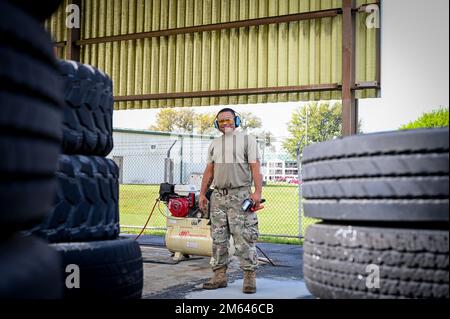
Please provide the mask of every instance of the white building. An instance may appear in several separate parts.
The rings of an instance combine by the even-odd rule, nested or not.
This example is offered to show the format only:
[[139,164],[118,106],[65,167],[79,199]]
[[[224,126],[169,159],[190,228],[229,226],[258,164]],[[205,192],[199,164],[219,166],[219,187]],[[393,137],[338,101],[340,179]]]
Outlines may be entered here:
[[208,136],[189,134],[178,134],[145,130],[135,130],[115,128],[113,131],[114,147],[108,157],[114,160],[119,167],[119,179],[121,184],[158,184],[164,182],[164,164],[168,151],[171,146],[170,157],[174,163],[174,168],[173,183],[183,183],[187,182],[189,175],[193,173],[203,173],[206,163],[208,147],[214,136]]
[[298,179],[298,167],[297,162],[292,160],[287,154],[266,154],[265,164],[263,164],[264,168],[264,181],[286,181],[290,179]]

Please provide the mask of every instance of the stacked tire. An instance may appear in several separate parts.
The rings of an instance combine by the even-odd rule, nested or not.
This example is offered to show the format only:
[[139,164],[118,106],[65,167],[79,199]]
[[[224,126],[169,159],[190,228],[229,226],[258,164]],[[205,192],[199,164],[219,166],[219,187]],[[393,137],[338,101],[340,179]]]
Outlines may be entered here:
[[304,249],[304,269],[305,281],[310,292],[318,298],[449,298],[449,128],[381,133],[347,137],[318,144],[305,148],[302,161],[303,173],[303,192],[305,199],[304,211],[306,216],[321,219],[320,223],[312,225],[306,230]]
[[[64,86],[64,107],[62,149],[63,153],[59,158],[57,173],[58,182],[55,200],[49,214],[42,223],[28,230],[26,235],[33,235],[46,239],[59,254],[63,264],[60,272],[68,278],[73,274],[79,274],[79,283],[75,280],[64,288],[64,298],[141,298],[143,284],[143,272],[141,251],[139,245],[133,240],[119,238],[118,179],[118,167],[112,160],[105,158],[113,148],[112,133],[112,117],[113,107],[112,82],[109,77],[99,70],[91,66],[72,61],[59,61],[59,80]],[[71,273],[74,268],[76,272]]]
[[60,272],[61,262],[58,254],[44,241],[34,236],[24,238],[20,231],[40,222],[50,210],[56,188],[56,171],[62,136],[62,91],[58,78],[58,68],[53,54],[51,39],[36,19],[9,2],[0,0],[0,80],[0,252],[0,299],[54,299],[61,298],[63,293],[63,279]]

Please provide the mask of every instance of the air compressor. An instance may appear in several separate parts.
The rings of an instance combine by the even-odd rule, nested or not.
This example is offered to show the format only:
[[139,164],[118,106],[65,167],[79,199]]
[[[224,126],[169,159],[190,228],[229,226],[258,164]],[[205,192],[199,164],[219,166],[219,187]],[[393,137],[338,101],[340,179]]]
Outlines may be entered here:
[[[168,213],[166,217],[167,228],[165,238],[166,248],[174,254],[174,260],[180,261],[184,256],[193,255],[212,257],[212,244],[210,220],[209,215],[210,206],[208,203],[208,208],[206,212],[201,211],[198,204],[200,191],[198,186],[193,184],[181,185],[166,183],[160,183],[159,200],[165,203]],[[230,255],[234,255],[234,246],[232,238],[230,238]],[[208,201],[213,191],[211,188],[206,194]]]
[[[180,185],[165,183],[160,184],[159,200],[165,203],[168,211],[166,218],[166,224],[167,228],[165,238],[166,248],[174,254],[174,260],[179,261],[186,255],[212,256],[212,244],[210,214],[210,199],[213,189],[209,189],[206,194],[208,201],[207,211],[205,212],[199,208],[199,196],[200,192],[199,187],[194,184]],[[233,238],[234,237],[230,236],[229,249],[229,256],[234,255],[235,250]],[[244,201],[242,208],[244,210],[250,209],[248,202],[253,203],[250,199]],[[266,202],[262,198],[261,203]]]

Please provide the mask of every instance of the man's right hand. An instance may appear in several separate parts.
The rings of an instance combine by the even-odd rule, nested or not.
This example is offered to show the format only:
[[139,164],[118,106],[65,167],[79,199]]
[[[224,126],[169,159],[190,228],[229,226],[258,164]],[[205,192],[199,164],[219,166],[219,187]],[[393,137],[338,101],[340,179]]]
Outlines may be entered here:
[[200,210],[204,211],[202,212],[207,212],[208,202],[208,200],[206,196],[204,195],[206,194],[200,194],[199,199],[199,206]]

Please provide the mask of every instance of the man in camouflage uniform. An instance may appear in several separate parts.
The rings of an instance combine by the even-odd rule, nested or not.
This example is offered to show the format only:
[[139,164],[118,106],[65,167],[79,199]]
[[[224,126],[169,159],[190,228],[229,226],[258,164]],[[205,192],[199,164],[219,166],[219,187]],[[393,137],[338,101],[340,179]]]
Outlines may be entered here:
[[[255,271],[258,265],[258,261],[255,243],[259,237],[257,217],[255,211],[261,208],[260,204],[262,188],[262,183],[260,171],[259,154],[255,137],[235,129],[240,125],[240,120],[232,109],[226,108],[219,111],[216,117],[215,126],[224,134],[212,141],[208,151],[208,161],[203,177],[200,198],[200,209],[206,209],[207,205],[206,192],[214,181],[214,191],[211,195],[210,201],[211,234],[213,241],[211,264],[214,273],[212,279],[203,285],[203,289],[215,289],[227,286],[227,278],[226,271],[229,260],[228,255],[230,234],[233,236],[236,254],[240,259],[240,265],[244,272],[243,293],[256,293],[256,276]],[[245,212],[241,209],[243,201],[248,198],[252,199],[254,203],[252,211]],[[254,182],[255,190],[252,194],[252,178]]]

